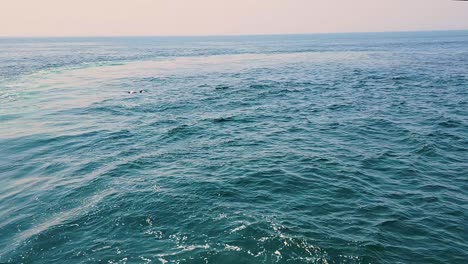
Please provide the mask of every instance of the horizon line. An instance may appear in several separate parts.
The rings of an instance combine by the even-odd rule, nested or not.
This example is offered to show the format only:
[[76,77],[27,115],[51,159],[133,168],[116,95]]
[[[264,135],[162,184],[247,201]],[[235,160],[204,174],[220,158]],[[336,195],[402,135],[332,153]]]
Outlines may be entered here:
[[288,36],[311,35],[321,35],[344,34],[360,34],[393,33],[402,33],[445,32],[464,31],[468,31],[468,28],[464,29],[434,29],[412,30],[369,31],[348,31],[326,32],[304,33],[261,33],[249,34],[251,33],[243,34],[205,34],[183,35],[28,35],[0,35],[0,38],[67,38],[102,38],[123,37],[121,38],[130,37],[177,37],[183,38],[192,37],[228,37],[271,36]]

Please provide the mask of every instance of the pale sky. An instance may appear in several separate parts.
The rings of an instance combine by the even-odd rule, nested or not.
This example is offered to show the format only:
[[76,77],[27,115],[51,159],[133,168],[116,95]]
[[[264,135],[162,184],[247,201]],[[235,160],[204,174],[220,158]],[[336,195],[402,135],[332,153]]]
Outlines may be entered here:
[[225,35],[248,34],[277,34],[382,31],[440,30],[451,29],[468,29],[468,2],[460,2],[449,0],[0,0],[0,36],[81,36],[150,35]]

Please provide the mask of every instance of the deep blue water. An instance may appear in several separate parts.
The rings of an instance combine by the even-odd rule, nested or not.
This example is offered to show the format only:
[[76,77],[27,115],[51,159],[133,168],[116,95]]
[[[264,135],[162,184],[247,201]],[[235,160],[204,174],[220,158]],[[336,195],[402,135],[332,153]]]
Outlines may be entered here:
[[[46,38],[0,39],[0,262],[17,263],[468,263],[468,31],[447,32],[387,33],[234,37]],[[127,94],[129,90],[146,90],[143,94]]]

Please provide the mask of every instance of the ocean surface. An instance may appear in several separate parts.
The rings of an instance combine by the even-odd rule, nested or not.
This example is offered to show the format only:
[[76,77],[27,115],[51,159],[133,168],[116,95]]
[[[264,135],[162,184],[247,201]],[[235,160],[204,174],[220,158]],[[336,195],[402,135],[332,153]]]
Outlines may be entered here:
[[[0,263],[390,263],[468,263],[468,31],[435,32],[211,37],[34,38],[0,38]],[[128,94],[129,90],[145,90],[142,94]]]

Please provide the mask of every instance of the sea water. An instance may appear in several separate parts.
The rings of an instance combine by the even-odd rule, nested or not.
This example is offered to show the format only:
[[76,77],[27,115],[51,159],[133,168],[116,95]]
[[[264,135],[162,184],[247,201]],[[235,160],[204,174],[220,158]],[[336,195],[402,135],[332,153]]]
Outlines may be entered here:
[[[468,31],[437,32],[210,37],[30,38],[0,38],[0,263],[468,263]],[[144,92],[129,94],[131,90]]]

